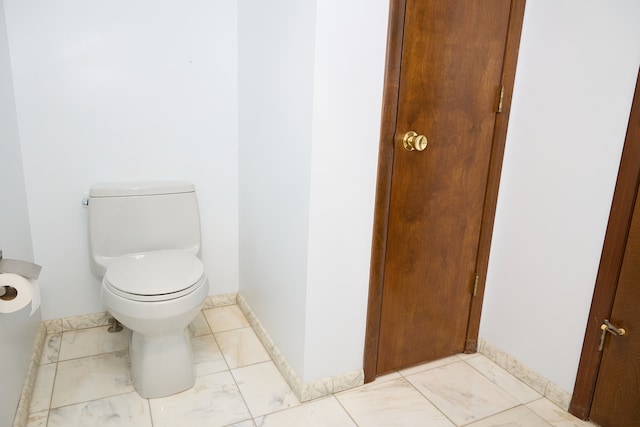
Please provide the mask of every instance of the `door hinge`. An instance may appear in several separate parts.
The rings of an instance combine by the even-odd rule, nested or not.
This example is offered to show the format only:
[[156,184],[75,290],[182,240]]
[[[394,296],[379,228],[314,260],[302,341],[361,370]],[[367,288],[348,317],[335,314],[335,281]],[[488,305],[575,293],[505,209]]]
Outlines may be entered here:
[[498,98],[498,102],[497,113],[502,113],[503,109],[504,89],[504,85],[500,85],[499,89]]
[[477,296],[478,287],[479,281],[479,275],[480,274],[476,273],[474,275],[474,284],[473,289],[472,296]]

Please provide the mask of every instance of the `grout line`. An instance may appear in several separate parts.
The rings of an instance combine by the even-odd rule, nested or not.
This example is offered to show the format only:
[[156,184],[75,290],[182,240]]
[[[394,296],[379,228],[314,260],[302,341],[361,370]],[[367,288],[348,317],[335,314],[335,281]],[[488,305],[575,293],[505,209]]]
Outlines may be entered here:
[[[77,405],[86,404],[100,400],[109,399],[113,397],[120,396],[133,393],[138,393],[134,390],[124,391],[126,392],[120,392],[106,396],[88,400],[71,403],[63,405],[53,408],[49,407],[49,411],[65,408]],[[148,402],[151,399],[144,398],[140,397]]]
[[151,423],[151,427],[154,427],[154,421],[153,412],[152,412],[150,399],[145,399],[147,404],[148,414],[149,412],[149,418]]
[[50,412],[52,408],[51,409],[52,404],[54,391],[58,373],[58,362],[56,362],[55,365],[53,383],[52,381],[51,391],[49,397],[47,422],[48,424],[49,412]]
[[[508,353],[498,348],[483,338],[479,338],[479,352],[497,365],[547,399],[567,413],[571,398],[571,394],[555,384],[537,372],[533,370],[516,358]],[[555,389],[555,393],[551,391]],[[535,384],[537,380],[538,384]]]
[[[450,417],[433,402],[423,393],[410,381],[406,378],[407,377],[402,376],[402,379],[406,382],[415,390],[428,402],[442,415],[454,425],[454,426],[459,427]],[[443,365],[441,366],[445,366],[447,365]],[[421,372],[425,372],[427,371],[423,371]]]
[[81,356],[66,359],[58,360],[59,361],[55,364],[62,363],[84,359],[98,357],[104,355],[106,355],[114,353],[124,352],[128,352],[128,348],[123,349],[108,351],[100,353],[92,354]]
[[[352,420],[355,426],[359,426],[359,425],[353,417],[352,415],[337,397],[335,393],[334,393],[330,396],[337,401],[340,406],[345,412],[350,419]],[[356,388],[365,387],[365,385],[364,385]]]
[[[522,405],[526,404],[525,402],[521,402],[520,399],[515,396],[507,389],[470,363],[467,363],[467,360],[463,360],[469,367],[473,369],[499,388],[512,397]],[[487,357],[482,355],[484,357],[498,368],[503,371],[508,375],[516,380],[536,393],[541,397],[545,397],[542,395],[527,384],[514,375],[510,373],[505,369],[501,367]],[[536,398],[532,400],[537,400]]]
[[250,418],[254,423],[255,425],[255,417],[245,398],[244,394],[243,394],[241,389],[233,372],[230,368],[229,372],[239,393],[244,405],[248,412],[250,416]]
[[[238,392],[246,409],[250,416],[250,420],[252,421],[254,425],[257,425],[253,414],[238,383],[234,374],[220,345],[216,336],[216,333],[223,332],[221,331],[214,333],[209,322],[207,318],[204,314],[204,308],[202,311],[204,316],[206,320],[214,340],[218,348],[229,373],[231,376]],[[240,328],[230,329],[233,330],[242,329]],[[218,307],[213,307],[209,309],[217,308]],[[238,423],[233,423],[230,425],[237,424]],[[242,421],[239,422],[248,421],[246,420]]]
[[[441,364],[437,362],[444,360],[442,359],[437,359],[437,360],[416,365],[410,367],[395,371],[401,375],[404,378],[422,373],[443,367],[456,363],[464,361],[456,355],[451,355],[444,359],[451,359],[444,363]],[[428,365],[433,364],[435,365],[431,367],[426,367],[425,369],[414,372],[407,374],[406,371],[412,369],[417,368],[424,365]],[[405,373],[401,372],[405,370]]]
[[[472,421],[458,425],[408,379],[415,375],[419,375],[433,370],[451,365],[460,362],[464,362],[468,366],[515,399],[515,397],[510,392],[474,366],[469,363],[469,360],[479,357],[484,357],[491,362],[504,371],[510,376],[526,385],[533,390],[537,392],[536,390],[516,375],[500,365],[486,354],[478,352],[474,355],[462,357],[456,355],[443,364],[439,364],[408,374],[404,374],[399,370],[388,373],[389,377],[382,381],[374,382],[338,392],[332,392],[316,400],[319,400],[331,397],[337,401],[340,407],[348,416],[357,427],[358,424],[352,415],[337,397],[337,394],[370,386],[377,384],[382,386],[386,383],[397,379],[401,379],[411,387],[446,419],[456,426],[467,425],[499,415],[520,407],[525,407],[549,425],[549,421],[528,407],[528,404],[544,399],[554,403],[550,399],[543,395],[527,403],[520,402],[517,398],[518,403],[517,405]],[[234,371],[247,367],[268,363],[272,363],[278,368],[272,356],[261,341],[259,335],[258,338],[267,352],[269,359],[252,363],[231,369],[216,335],[248,328],[254,330],[253,325],[249,322],[245,313],[241,311],[248,324],[221,331],[214,332],[208,319],[204,314],[204,310],[209,310],[215,308],[222,308],[232,305],[224,305],[226,306],[202,308],[201,312],[208,328],[208,333],[197,336],[204,336],[211,335],[222,356],[226,369],[209,375],[225,372],[229,372],[250,418],[240,421],[245,422],[251,421],[255,425],[257,425],[256,417],[251,410],[234,374]],[[126,351],[126,349],[115,350],[106,352],[75,357],[70,359],[60,360],[60,351],[62,348],[62,336],[67,332],[74,332],[77,330],[64,330],[64,331],[48,334],[46,336],[60,335],[60,342],[55,362],[45,363],[38,366],[43,366],[55,363],[53,383],[49,397],[48,409],[32,413],[29,411],[28,416],[39,413],[46,412],[46,420],[45,425],[49,423],[51,410],[77,405],[86,404],[96,401],[132,393],[136,393],[135,389],[86,401],[67,404],[54,408],[51,407],[55,387],[58,380],[58,369],[61,362],[71,361],[89,358],[93,358],[119,352]],[[288,408],[283,408],[259,416],[259,418],[265,417],[296,408],[309,403],[310,402],[300,402],[300,405]],[[154,423],[153,414],[151,408],[151,399],[144,399],[147,403],[147,407],[152,427]],[[87,328],[78,329],[77,331],[95,328],[104,328],[104,325],[98,325]],[[45,344],[48,342],[45,337]],[[191,335],[191,339],[196,338]],[[156,423],[161,421],[159,418]],[[42,362],[42,353],[40,360]]]

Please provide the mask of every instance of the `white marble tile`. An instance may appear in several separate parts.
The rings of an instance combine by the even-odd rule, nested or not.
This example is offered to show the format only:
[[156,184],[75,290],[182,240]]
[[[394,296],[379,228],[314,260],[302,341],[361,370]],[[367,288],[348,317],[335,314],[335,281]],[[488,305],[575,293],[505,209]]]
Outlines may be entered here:
[[[323,397],[360,386],[364,384],[364,373],[362,369],[349,372],[343,374],[318,380],[308,383],[301,384],[299,393],[293,386],[294,391],[301,402],[307,401]],[[292,385],[288,378],[283,374],[288,383]]]
[[112,317],[108,312],[101,312],[99,313],[95,313],[61,319],[63,331],[69,331],[96,327],[108,325]]
[[[327,396],[333,393],[333,380],[330,378],[323,378],[323,379],[309,383],[299,384],[300,388],[299,395],[298,397],[298,391],[291,387],[301,403]],[[283,378],[291,385],[284,374]]]
[[[332,378],[326,378],[309,383],[300,384],[299,397],[297,392],[292,386],[292,388],[301,402],[305,402],[311,400],[327,396],[333,393],[334,386]],[[290,384],[289,380],[283,374],[283,378]]]
[[398,379],[403,377],[400,373],[396,371],[397,372],[391,372],[377,377],[370,383],[368,384],[376,384],[388,381]]
[[54,381],[56,374],[56,364],[47,364],[39,367],[31,400],[29,410],[30,413],[34,413],[48,410],[50,404]]
[[364,371],[361,369],[353,371],[338,375],[331,378],[333,385],[333,393],[335,393],[346,390],[354,388],[360,386],[364,384]]
[[486,377],[492,382],[500,387],[514,397],[521,403],[527,403],[542,397],[541,395],[506,371],[484,356],[481,355],[474,358],[466,359],[466,362]]
[[[267,352],[271,358],[271,359],[286,381],[292,389],[299,400],[304,401],[305,399],[302,392],[304,385],[302,381],[295,371],[291,366],[286,358],[274,344],[266,348]],[[261,334],[258,334],[260,340],[264,345],[265,341]],[[271,341],[267,340],[268,344]]]
[[191,338],[191,341],[193,350],[195,373],[197,377],[211,374],[227,370],[229,369],[220,350],[212,334]]
[[564,410],[568,410],[571,399],[571,394],[533,370],[511,355],[501,350],[494,346],[489,342],[481,338],[479,341],[479,350],[485,356],[497,365],[547,399]]
[[206,320],[202,311],[200,311],[188,327],[189,332],[191,337],[196,337],[206,335],[210,335],[212,332]]
[[120,332],[108,333],[108,326],[104,326],[64,332],[62,335],[59,354],[59,361],[61,361],[90,356],[128,349],[129,341],[131,335],[131,331],[124,327]]
[[550,401],[544,398],[528,403],[526,406],[554,427],[583,427],[587,426],[594,427],[592,423],[580,420],[557,406]]
[[59,362],[54,387],[51,407],[53,408],[102,398],[118,394],[126,393],[134,390],[130,377],[129,366],[129,360],[127,351],[120,351],[111,353]]
[[358,388],[337,394],[336,397],[349,414],[359,426],[407,426],[453,427],[454,425],[430,402],[403,378],[399,378],[377,383],[368,384]]
[[194,387],[186,391],[167,397],[149,400],[154,427],[173,427],[177,426],[200,427],[218,427],[249,420],[251,417],[242,397],[230,372],[222,372],[197,378]]
[[27,427],[47,427],[47,423],[49,411],[44,411],[42,412],[34,413],[29,415],[28,420]]
[[221,332],[214,334],[216,339],[228,365],[232,369],[269,360],[271,359],[254,332],[249,326],[245,328],[237,329],[230,331]]
[[400,374],[406,377],[407,376],[426,371],[432,369],[447,365],[453,363],[460,362],[461,359],[456,355],[447,357],[408,368],[400,370]]
[[142,398],[135,392],[128,393],[57,408],[51,410],[47,427],[60,427],[83,426],[90,427],[94,426],[107,427],[152,427],[148,401]]
[[242,422],[231,424],[225,427],[256,427],[256,425],[253,420],[247,420]]
[[43,321],[45,325],[47,334],[51,334],[62,333],[63,331],[62,323],[62,319],[54,319],[50,320],[47,320]]
[[334,397],[328,397],[300,405],[293,408],[270,414],[256,420],[257,427],[298,427],[302,426],[309,427],[357,427],[356,425],[343,408]]
[[480,356],[482,355],[478,352],[474,353],[465,354],[467,353],[461,353],[457,354],[457,357],[462,360],[465,360],[476,357]]
[[550,427],[550,425],[535,413],[524,406],[520,406],[473,423],[466,426],[467,427]]
[[41,360],[46,340],[46,327],[43,321],[39,323],[38,329],[34,338],[33,347],[33,351],[29,359],[29,362],[15,413],[13,424],[14,427],[24,427],[28,424],[28,420],[30,411],[29,407],[33,396],[39,369],[41,365],[39,361]]
[[36,368],[39,367],[41,360],[42,360],[45,348],[45,344],[47,340],[47,330],[46,326],[44,322],[40,322],[38,329],[34,338],[34,343],[33,352],[31,356],[30,365]]
[[507,365],[505,369],[510,373],[532,388],[543,396],[550,381],[548,380],[509,354],[505,355]]
[[231,371],[250,411],[254,417],[268,414],[277,411],[299,405],[299,401],[291,389],[275,366],[272,361],[266,362],[243,367]]
[[251,326],[259,340],[261,342],[267,353],[296,395],[298,399],[303,401],[309,396],[303,396],[303,384],[300,378],[291,366],[286,358],[281,352],[269,334],[259,320],[251,308],[246,302],[242,295],[238,293],[237,298],[237,305]]
[[237,298],[237,293],[236,292],[232,293],[209,296],[205,299],[202,308],[203,310],[212,308],[214,307],[218,307],[236,304]]
[[482,338],[479,339],[478,351],[484,355],[499,366],[509,371],[508,366],[507,355],[504,351],[500,350],[492,344]]
[[572,396],[571,394],[555,384],[550,381],[547,385],[544,395],[544,397],[562,409],[568,411],[570,404]]
[[40,362],[41,365],[52,363],[56,363],[58,360],[61,342],[62,336],[61,332],[56,334],[51,334],[46,336],[45,342]]
[[520,402],[465,363],[461,361],[406,377],[409,381],[439,409],[456,424],[461,425],[472,422],[517,406]]
[[249,326],[249,323],[237,305],[231,305],[229,306],[214,308],[202,311],[211,329],[214,333],[241,328]]

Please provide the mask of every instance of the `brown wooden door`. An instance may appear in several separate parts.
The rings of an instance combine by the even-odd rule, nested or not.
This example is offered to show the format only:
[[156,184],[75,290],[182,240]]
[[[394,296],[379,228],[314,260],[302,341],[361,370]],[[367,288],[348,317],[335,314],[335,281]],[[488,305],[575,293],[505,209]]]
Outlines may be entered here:
[[[392,173],[376,370],[378,374],[464,351],[470,313],[492,149],[510,15],[511,0],[474,1],[407,0],[404,18],[404,31]],[[402,146],[402,137],[408,130],[427,136],[428,144],[424,151],[406,151]]]
[[640,427],[640,197],[636,196],[632,219],[611,314],[610,322],[618,328],[624,328],[626,332],[622,337],[607,334],[593,399],[590,418],[603,427]]
[[[640,187],[640,73],[639,69],[633,101],[605,238],[589,316],[570,409],[571,413],[583,419],[590,418],[606,427],[625,427],[640,426],[640,207],[638,195]],[[626,335],[619,337],[607,336],[604,347],[600,352],[601,326],[606,318],[614,324],[627,330]]]

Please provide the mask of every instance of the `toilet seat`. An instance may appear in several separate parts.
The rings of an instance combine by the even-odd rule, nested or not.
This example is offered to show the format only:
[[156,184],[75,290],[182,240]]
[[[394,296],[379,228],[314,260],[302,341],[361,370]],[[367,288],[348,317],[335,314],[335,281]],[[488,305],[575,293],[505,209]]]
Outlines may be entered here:
[[108,266],[103,281],[104,286],[116,295],[132,300],[149,302],[170,300],[184,296],[196,290],[206,279],[202,262],[193,254],[181,251],[167,250],[124,255],[116,259]]

